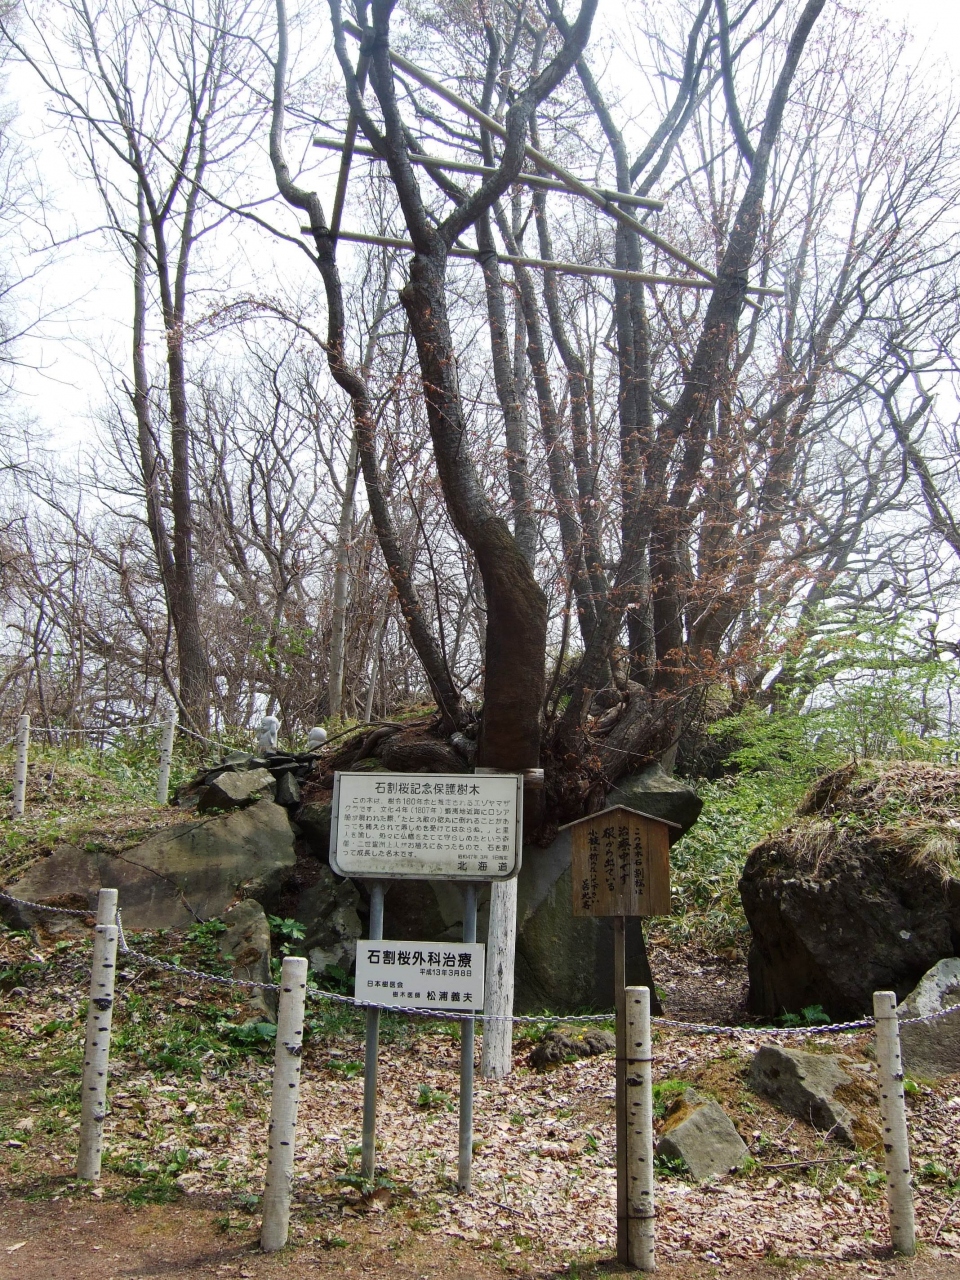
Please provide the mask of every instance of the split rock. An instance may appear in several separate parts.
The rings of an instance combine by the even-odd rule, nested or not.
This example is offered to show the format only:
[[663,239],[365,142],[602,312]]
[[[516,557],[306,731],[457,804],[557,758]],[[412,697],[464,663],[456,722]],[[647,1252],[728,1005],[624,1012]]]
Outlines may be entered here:
[[125,927],[136,930],[187,927],[201,920],[219,917],[241,896],[254,897],[269,907],[277,899],[281,885],[295,866],[293,835],[285,810],[271,801],[261,801],[251,807],[166,829],[120,854],[81,851],[66,845],[33,865],[9,890],[14,896],[45,903],[61,903],[65,897],[94,907],[100,887],[117,888]]
[[874,1124],[854,1113],[846,1103],[869,1102],[871,1090],[863,1079],[857,1080],[843,1067],[839,1056],[786,1049],[776,1045],[764,1045],[755,1053],[747,1082],[754,1091],[768,1098],[784,1112],[810,1123],[814,1128],[851,1147],[861,1146],[872,1147],[879,1141],[879,1133]]
[[353,882],[336,877],[327,864],[321,864],[317,881],[300,895],[294,917],[305,927],[305,936],[300,948],[309,956],[310,966],[317,975],[322,975],[330,966],[336,966],[346,972],[352,968],[356,955],[356,943],[363,930],[357,908],[360,902],[359,893]]
[[[271,984],[270,968],[271,946],[269,925],[262,906],[253,899],[245,899],[228,910],[222,918],[226,928],[219,938],[219,948],[222,956],[231,961],[234,980]],[[276,1022],[277,1010],[277,992],[247,987],[245,999],[251,1011],[272,1022]]]
[[742,1166],[748,1155],[748,1149],[727,1114],[716,1101],[703,1097],[689,1088],[671,1107],[656,1149],[658,1155],[673,1159],[682,1159],[693,1177],[698,1181],[722,1175]]
[[612,789],[607,798],[606,807],[621,805],[676,824],[683,830],[671,833],[671,845],[695,824],[703,808],[703,801],[689,784],[666,773],[659,764],[655,764],[640,772],[621,779]]
[[448,743],[414,733],[401,732],[392,735],[383,742],[379,749],[379,760],[389,770],[404,772],[453,773],[465,772],[464,758]]
[[211,809],[232,809],[248,805],[275,795],[277,784],[272,774],[266,769],[258,768],[240,772],[229,771],[221,773],[209,782],[198,803],[198,812],[205,812]]
[[926,973],[917,986],[898,1007],[897,1014],[900,1019],[930,1016],[952,1008],[953,1012],[928,1023],[901,1024],[900,1035],[904,1068],[911,1073],[925,1078],[960,1072],[960,959],[952,957],[941,960]]
[[309,802],[301,805],[295,816],[296,822],[309,846],[311,853],[320,860],[326,861],[329,855],[332,813],[331,803],[322,804],[314,802]]

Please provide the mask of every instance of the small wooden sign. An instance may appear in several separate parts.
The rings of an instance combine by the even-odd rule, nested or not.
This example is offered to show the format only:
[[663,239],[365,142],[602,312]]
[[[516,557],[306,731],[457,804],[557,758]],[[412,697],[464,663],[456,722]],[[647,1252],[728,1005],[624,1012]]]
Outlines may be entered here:
[[674,824],[622,806],[615,806],[567,825],[572,833],[573,915],[578,916],[643,916],[668,915],[671,909],[669,849],[671,828],[678,829]]

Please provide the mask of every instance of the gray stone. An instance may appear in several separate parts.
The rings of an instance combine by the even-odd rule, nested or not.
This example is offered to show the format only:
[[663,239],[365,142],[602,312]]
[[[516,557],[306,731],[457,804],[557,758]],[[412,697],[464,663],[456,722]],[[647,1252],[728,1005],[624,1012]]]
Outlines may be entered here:
[[606,807],[622,805],[679,825],[682,831],[671,832],[671,844],[692,827],[699,817],[704,803],[690,785],[667,774],[657,763],[639,773],[621,779],[611,790],[607,798]]
[[276,782],[275,802],[281,805],[292,806],[300,803],[301,793],[299,784],[291,772],[282,772]]
[[224,758],[224,763],[233,767],[238,770],[244,770],[249,768],[254,758],[251,753],[238,750],[229,752]]
[[329,857],[332,805],[309,802],[301,805],[295,814],[296,822],[315,857],[324,861]]
[[841,1065],[842,1058],[832,1054],[817,1054],[766,1044],[757,1051],[751,1065],[748,1080],[751,1089],[768,1098],[787,1114],[801,1119],[848,1146],[873,1146],[880,1136],[872,1123],[855,1114],[839,1095],[842,1091],[851,1102],[857,1097],[864,1101],[865,1085],[863,1079],[857,1080]]
[[277,784],[272,774],[266,769],[250,769],[243,772],[222,772],[208,785],[197,806],[199,813],[214,809],[224,810],[236,808],[252,804],[275,795]]
[[[270,962],[271,956],[270,928],[263,907],[253,899],[244,899],[224,913],[223,920],[226,928],[219,938],[220,955],[231,962],[233,976],[236,980],[271,984]],[[246,988],[244,999],[251,1012],[269,1021],[276,1022],[277,1008],[277,992]]]
[[318,976],[331,966],[336,966],[348,973],[355,961],[357,939],[361,936],[362,927],[357,908],[360,902],[360,896],[353,882],[336,877],[328,865],[320,865],[317,881],[300,894],[294,916],[305,927],[305,936],[299,948],[307,954],[311,967]]
[[699,1181],[726,1174],[742,1166],[748,1156],[748,1149],[727,1114],[716,1101],[702,1097],[689,1088],[671,1107],[656,1148],[657,1154],[672,1159],[683,1159],[693,1178]]
[[900,1020],[918,1017],[927,1017],[949,1009],[955,1010],[932,1022],[901,1025],[900,1034],[904,1069],[912,1075],[929,1078],[960,1072],[960,959],[951,956],[940,961],[927,972],[916,987],[897,1008]]
[[251,807],[166,829],[121,854],[87,853],[66,845],[33,865],[9,890],[13,895],[35,901],[62,904],[64,898],[78,899],[94,908],[99,887],[117,888],[125,926],[132,929],[184,928],[200,920],[219,917],[240,897],[254,897],[269,909],[278,898],[281,886],[295,865],[293,835],[285,810],[271,801],[261,801]]

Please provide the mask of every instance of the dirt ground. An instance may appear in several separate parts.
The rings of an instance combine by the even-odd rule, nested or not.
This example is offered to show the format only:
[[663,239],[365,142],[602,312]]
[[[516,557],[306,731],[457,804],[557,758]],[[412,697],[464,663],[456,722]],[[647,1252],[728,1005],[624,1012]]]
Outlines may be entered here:
[[[223,1057],[223,1041],[210,1032],[218,1018],[239,1016],[197,984],[127,963],[120,975],[103,1181],[95,1190],[72,1179],[78,1115],[77,1070],[82,1039],[82,1006],[75,995],[86,974],[86,942],[54,941],[46,950],[8,935],[2,959],[21,983],[0,1005],[0,1280],[171,1280],[195,1276],[332,1280],[369,1275],[395,1280],[502,1280],[509,1276],[578,1280],[624,1273],[614,1254],[613,1056],[573,1060],[541,1075],[524,1061],[531,1042],[517,1041],[516,1070],[506,1082],[477,1082],[473,1194],[457,1196],[451,1178],[456,1149],[457,1039],[437,1026],[400,1028],[382,1045],[378,1194],[365,1199],[357,1188],[356,1159],[362,1096],[360,1023],[324,1024],[306,1047],[290,1245],[278,1256],[259,1253],[258,1232],[272,1053],[268,1047]],[[802,1122],[790,1120],[746,1088],[746,1071],[763,1032],[700,1036],[661,1025],[655,1037],[655,1079],[665,1098],[690,1084],[720,1099],[750,1148],[749,1168],[713,1183],[699,1185],[672,1169],[658,1171],[658,1273],[670,1280],[726,1275],[756,1280],[778,1277],[960,1280],[960,1077],[917,1085],[908,1100],[917,1184],[920,1257],[910,1262],[892,1260],[877,1155],[840,1148]],[[659,955],[656,977],[672,1017],[709,1022],[733,1020],[742,1009],[743,967],[692,949]],[[845,1052],[869,1075],[870,1036],[805,1040],[802,1047]]]
[[[74,1201],[32,1203],[9,1199],[0,1204],[0,1280],[172,1280],[203,1275],[260,1280],[297,1277],[306,1280],[338,1280],[346,1276],[381,1276],[396,1280],[503,1280],[504,1264],[457,1240],[357,1221],[332,1246],[328,1234],[310,1238],[308,1230],[278,1255],[261,1254],[253,1231],[226,1234],[217,1227],[217,1206],[145,1206],[134,1209],[85,1197]],[[658,1274],[666,1280],[698,1280],[706,1275],[729,1274],[748,1280],[782,1280],[786,1275],[801,1280],[833,1280],[840,1277],[901,1278],[913,1280],[959,1280],[960,1259],[928,1256],[910,1261],[807,1262],[800,1259],[709,1264],[700,1259],[675,1260],[663,1255],[658,1261]],[[605,1260],[591,1267],[543,1268],[534,1256],[508,1268],[505,1273],[549,1280],[565,1277],[584,1279],[626,1273],[629,1269]]]

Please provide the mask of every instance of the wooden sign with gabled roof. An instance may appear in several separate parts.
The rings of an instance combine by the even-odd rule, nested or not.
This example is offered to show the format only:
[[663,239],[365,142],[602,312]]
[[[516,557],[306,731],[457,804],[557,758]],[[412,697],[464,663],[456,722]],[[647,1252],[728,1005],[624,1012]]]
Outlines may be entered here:
[[618,805],[565,825],[572,832],[573,915],[578,916],[649,916],[670,914],[671,907],[669,851],[671,830],[681,830],[677,825],[622,805]]

